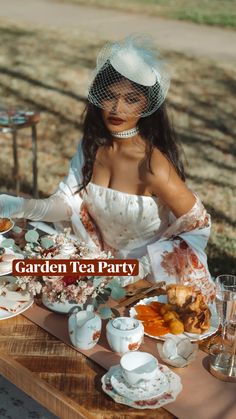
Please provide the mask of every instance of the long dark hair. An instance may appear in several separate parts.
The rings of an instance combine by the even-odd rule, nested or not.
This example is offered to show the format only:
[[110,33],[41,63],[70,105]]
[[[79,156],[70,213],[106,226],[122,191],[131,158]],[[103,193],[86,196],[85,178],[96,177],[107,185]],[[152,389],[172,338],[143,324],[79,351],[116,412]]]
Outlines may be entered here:
[[[150,115],[145,117],[141,117],[138,122],[139,131],[142,138],[146,141],[147,147],[147,152],[146,159],[148,169],[152,172],[150,164],[153,148],[158,148],[168,159],[172,163],[181,179],[185,181],[185,174],[183,164],[180,157],[179,148],[174,130],[167,113],[165,102],[163,102],[161,106],[154,112]],[[110,146],[114,143],[109,131],[104,124],[100,108],[88,101],[82,116],[82,121],[83,133],[82,146],[84,157],[84,165],[82,169],[83,180],[79,190],[84,189],[91,179],[93,170],[94,163],[99,146],[103,145]],[[106,78],[106,72],[110,77],[111,72],[116,73],[114,77],[109,79],[118,81],[125,78],[118,73],[111,66],[107,66],[105,69],[98,73],[90,89],[91,96],[98,91],[101,85],[102,79]],[[146,96],[151,107],[157,91],[160,92],[160,86],[157,82],[154,87],[147,87]],[[134,82],[130,82],[134,88],[140,90],[140,86]],[[142,85],[142,93],[144,92]]]

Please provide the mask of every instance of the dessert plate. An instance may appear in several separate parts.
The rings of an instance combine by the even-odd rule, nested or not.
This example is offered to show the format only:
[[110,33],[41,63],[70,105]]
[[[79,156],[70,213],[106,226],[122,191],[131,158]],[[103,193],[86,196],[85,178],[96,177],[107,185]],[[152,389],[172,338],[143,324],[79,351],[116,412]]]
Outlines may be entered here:
[[[22,313],[32,306],[32,305],[34,301],[33,297],[28,301],[20,303],[20,307],[15,310],[17,311],[12,312],[2,308],[1,306],[0,308],[0,320],[4,320],[9,318],[14,317]],[[12,283],[14,283],[15,279],[14,277],[10,276],[6,276],[6,280]],[[4,279],[5,278],[1,278],[0,282],[2,282]],[[19,302],[21,297],[19,292]],[[3,299],[4,297],[3,298],[2,294],[0,298]]]
[[[206,332],[202,334],[191,333],[185,332],[182,334],[176,335],[182,338],[186,337],[187,336],[191,341],[192,342],[199,341],[207,338],[213,334],[218,330],[219,324],[219,320],[216,309],[215,304],[214,304],[209,305],[209,306],[212,316],[210,329]],[[156,301],[163,303],[167,303],[167,299],[166,295],[162,295],[153,297],[147,298],[145,298],[136,303],[136,305],[131,308],[129,312],[130,316],[136,318],[137,313],[135,309],[137,305],[149,305],[151,302]],[[145,328],[144,330],[144,334],[155,339],[161,340],[165,340],[170,337],[177,336],[170,333],[168,333],[164,335],[158,336],[154,336],[145,332]]]
[[111,367],[107,373],[101,379],[102,383],[102,387],[103,391],[111,397],[115,402],[127,405],[134,408],[139,409],[150,409],[159,408],[168,403],[173,402],[181,391],[182,387],[181,381],[179,376],[171,371],[168,367],[163,365],[159,365],[160,370],[164,375],[167,381],[167,387],[165,391],[161,394],[152,398],[145,400],[147,399],[132,400],[126,396],[121,395],[117,392],[113,386],[112,381],[114,382],[114,378],[112,379],[112,377],[116,376],[116,370],[120,369],[120,365],[116,365]]
[[[15,223],[9,218],[0,218],[0,234],[4,234],[11,230],[14,227]],[[4,227],[5,224],[7,224],[7,227]]]
[[14,312],[10,312],[4,309],[1,309],[0,307],[0,321],[3,320],[11,318],[23,313],[25,311],[32,306],[34,301],[32,297],[32,300],[28,301],[29,302],[22,303],[21,307],[20,307]]

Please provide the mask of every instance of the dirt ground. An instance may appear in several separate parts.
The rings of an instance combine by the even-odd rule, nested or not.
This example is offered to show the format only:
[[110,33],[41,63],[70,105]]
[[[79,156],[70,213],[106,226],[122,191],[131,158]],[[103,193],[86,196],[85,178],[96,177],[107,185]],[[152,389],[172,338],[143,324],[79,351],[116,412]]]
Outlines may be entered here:
[[189,22],[165,19],[160,17],[126,11],[97,8],[78,4],[70,4],[70,0],[11,0],[6,2],[6,0],[0,0],[0,16],[17,23],[23,23],[26,27],[45,28],[45,29],[52,28],[76,33],[78,37],[108,40],[116,40],[133,33],[139,32],[151,35],[158,48],[168,49],[173,51],[220,61],[225,63],[236,63],[236,31],[232,29],[227,29],[196,24]]
[[[1,104],[37,109],[41,111],[41,118],[38,128],[39,190],[42,197],[53,193],[61,179],[66,175],[70,158],[74,154],[81,135],[80,117],[86,94],[86,86],[91,75],[91,71],[94,67],[96,54],[105,41],[99,37],[86,33],[82,34],[80,30],[47,26],[42,28],[38,25],[10,20],[6,17],[0,19],[0,84]],[[235,194],[235,156],[236,150],[234,137],[235,129],[235,106],[234,99],[236,72],[233,60],[219,60],[218,56],[209,58],[204,54],[191,55],[185,51],[181,52],[162,46],[161,51],[167,60],[172,76],[172,82],[168,98],[169,110],[186,157],[187,182],[200,196],[212,216],[213,225],[211,238],[207,249],[209,258],[210,269],[213,275],[221,273],[236,273],[235,263],[236,249],[235,237],[236,227]],[[19,144],[22,191],[32,193],[32,162],[30,132],[23,129],[19,137]],[[1,153],[0,158],[0,190],[4,192],[13,190],[12,165],[13,167],[11,136],[0,134]],[[214,30],[218,28],[206,28]]]

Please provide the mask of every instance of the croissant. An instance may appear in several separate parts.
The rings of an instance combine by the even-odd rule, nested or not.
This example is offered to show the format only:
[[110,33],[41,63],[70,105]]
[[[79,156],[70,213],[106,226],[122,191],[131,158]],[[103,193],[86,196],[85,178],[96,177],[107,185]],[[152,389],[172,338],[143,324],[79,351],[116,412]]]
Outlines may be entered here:
[[186,286],[178,284],[172,284],[174,285],[169,285],[167,288],[167,294],[168,302],[171,304],[175,305],[180,308],[191,302],[195,294],[193,290],[193,287],[189,286]]
[[184,319],[183,320],[184,325],[184,329],[186,332],[193,333],[201,334],[201,328],[198,327],[198,320],[195,314],[193,313],[189,313],[191,314],[186,315]]
[[203,333],[209,329],[210,328],[210,324],[211,314],[210,310],[206,307],[203,311],[197,313],[197,312],[186,313],[182,318],[183,323],[184,325],[184,329],[186,332],[199,334]]
[[186,310],[188,311],[192,311],[199,312],[205,310],[207,307],[204,297],[201,293],[202,292],[197,292],[194,301],[193,301],[186,306]]

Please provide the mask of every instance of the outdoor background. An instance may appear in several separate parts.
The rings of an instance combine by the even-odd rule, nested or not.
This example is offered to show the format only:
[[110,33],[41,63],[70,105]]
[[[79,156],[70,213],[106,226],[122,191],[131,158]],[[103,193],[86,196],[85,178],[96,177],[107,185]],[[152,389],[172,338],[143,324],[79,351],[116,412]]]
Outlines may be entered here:
[[214,25],[226,27],[236,27],[236,7],[235,0],[127,0],[120,0],[116,1],[110,0],[53,0],[68,3],[107,8],[112,8],[118,10],[132,11],[142,13],[146,13],[152,16],[160,16],[171,19],[189,20],[190,21],[202,24]]
[[[41,110],[41,118],[38,128],[38,159],[40,196],[45,197],[53,193],[59,183],[67,173],[69,160],[76,151],[77,144],[81,137],[81,125],[80,118],[86,94],[86,86],[94,66],[97,53],[108,37],[102,37],[102,26],[99,37],[86,30],[84,33],[67,25],[42,26],[8,17],[0,16],[0,105]],[[212,217],[212,235],[207,249],[210,269],[214,276],[221,273],[236,273],[235,262],[236,251],[235,170],[235,86],[236,76],[235,61],[228,62],[224,59],[191,54],[159,46],[160,53],[167,59],[172,75],[172,81],[167,100],[170,114],[183,147],[186,160],[187,182],[199,194]],[[114,7],[127,12],[127,17],[136,11],[141,19],[145,16],[159,16],[163,19],[172,18],[219,26],[225,31],[231,31],[235,28],[236,16],[235,0],[142,0],[121,1],[97,0],[49,0],[44,3],[69,4],[78,7],[83,4],[106,8]],[[12,146],[11,136],[0,134],[0,192],[14,192]],[[19,159],[21,172],[22,192],[32,194],[32,162],[30,130],[22,130],[19,135]],[[203,33],[210,29],[204,25],[202,29]],[[186,32],[186,37],[192,35]]]
[[[38,157],[40,197],[46,197],[54,192],[58,184],[67,173],[70,159],[75,152],[81,136],[80,116],[83,109],[87,86],[98,50],[107,41],[122,37],[128,30],[158,33],[154,38],[159,50],[168,62],[172,77],[172,82],[167,100],[170,114],[185,153],[188,185],[199,194],[212,217],[212,233],[207,250],[210,269],[214,276],[221,273],[236,273],[235,259],[236,248],[235,147],[236,37],[236,0],[49,0],[0,0],[0,106],[40,110],[41,118],[38,128]],[[0,376],[0,417],[10,419],[26,418],[54,419],[53,415],[6,380]],[[12,143],[11,135],[0,134],[0,192],[14,193]],[[32,159],[30,130],[25,129],[20,132],[18,140],[21,175],[21,191],[32,195]]]

